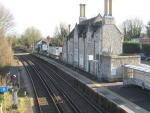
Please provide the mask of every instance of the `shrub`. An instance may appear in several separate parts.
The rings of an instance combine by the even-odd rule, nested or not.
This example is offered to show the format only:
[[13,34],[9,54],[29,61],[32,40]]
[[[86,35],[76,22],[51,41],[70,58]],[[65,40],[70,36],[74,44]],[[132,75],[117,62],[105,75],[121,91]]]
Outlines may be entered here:
[[150,55],[150,44],[143,44],[142,47],[141,51],[142,53],[146,53]]
[[23,49],[23,50],[27,49],[27,47],[23,45],[18,45],[12,48],[15,49]]
[[133,54],[134,53],[140,53],[141,48],[141,44],[138,42],[125,41],[123,44],[123,53]]

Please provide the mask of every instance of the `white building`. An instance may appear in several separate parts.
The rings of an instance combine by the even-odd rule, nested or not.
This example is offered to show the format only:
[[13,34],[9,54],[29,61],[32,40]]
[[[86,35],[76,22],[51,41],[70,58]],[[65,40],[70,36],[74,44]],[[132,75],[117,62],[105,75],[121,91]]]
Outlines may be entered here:
[[122,65],[127,64],[135,65],[139,65],[140,61],[140,57],[138,56],[121,56],[124,37],[122,33],[120,31],[115,24],[115,21],[113,16],[112,15],[112,0],[104,0],[104,7],[105,13],[104,11],[104,16],[101,16],[101,14],[99,14],[95,17],[88,19],[87,19],[85,14],[86,9],[86,5],[84,4],[80,4],[80,11],[79,24],[76,24],[74,28],[65,39],[62,52],[62,61],[63,61],[73,66],[81,69],[92,74],[93,75],[97,76],[100,80],[104,78],[108,81],[112,82],[113,81],[118,81],[122,80],[122,76],[123,74],[122,69]]
[[35,50],[39,51],[38,52],[38,53],[41,52],[47,52],[48,48],[48,45],[46,41],[40,40],[36,42],[35,46]]
[[62,54],[62,47],[58,47],[50,46],[48,48],[48,52],[49,54],[60,55],[61,52]]

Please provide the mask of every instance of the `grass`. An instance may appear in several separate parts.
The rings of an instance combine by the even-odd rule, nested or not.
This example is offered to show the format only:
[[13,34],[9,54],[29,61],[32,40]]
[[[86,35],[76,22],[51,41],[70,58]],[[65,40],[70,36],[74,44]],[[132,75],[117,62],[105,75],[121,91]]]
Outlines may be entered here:
[[18,109],[20,113],[21,113],[27,108],[24,108],[25,103],[24,102],[25,99],[29,99],[30,98],[26,96],[25,93],[26,89],[24,88],[20,88],[20,90],[18,92],[19,101],[18,99],[19,103],[19,108]]
[[18,92],[18,97],[26,97],[25,93],[26,89],[25,88],[21,88]]
[[24,90],[25,91],[27,90],[24,88],[20,88],[17,94],[18,96],[18,108],[12,106],[13,104],[12,94],[10,93],[8,93],[7,100],[9,100],[11,101],[7,102],[6,112],[9,113],[13,113],[11,112],[18,113],[22,113],[24,110],[25,109],[27,108],[24,108],[25,103],[24,102],[25,98],[26,99],[30,97],[26,97],[24,94]]
[[[21,113],[27,108],[24,108],[24,105],[27,103],[24,103],[24,99],[25,100],[30,98],[26,96],[25,93],[26,89],[24,88],[20,88],[17,94],[18,96],[18,108],[14,107],[13,106],[13,100],[11,91],[5,93],[6,97],[6,113]],[[1,77],[3,74],[4,76],[9,72],[10,66],[6,66],[4,67],[0,67],[0,73]],[[4,102],[4,94],[2,93],[0,93],[0,104],[2,104],[2,108],[3,112],[5,111]],[[12,64],[10,65],[13,66],[18,66],[18,58],[15,56]],[[20,69],[17,71],[21,71]]]
[[[24,95],[24,91],[26,91],[26,89],[25,88],[21,88],[18,92],[17,95],[18,93],[18,108],[14,107],[13,104],[12,93],[8,92],[5,93],[6,97],[6,102],[5,100],[6,104],[6,113],[13,113],[11,112],[17,113],[21,113],[27,108],[24,108],[25,103],[24,102],[25,99],[29,99],[30,98]],[[4,104],[5,106],[4,99],[4,93],[0,93],[0,103],[2,103],[3,108],[2,106],[3,110],[4,112],[5,110]]]

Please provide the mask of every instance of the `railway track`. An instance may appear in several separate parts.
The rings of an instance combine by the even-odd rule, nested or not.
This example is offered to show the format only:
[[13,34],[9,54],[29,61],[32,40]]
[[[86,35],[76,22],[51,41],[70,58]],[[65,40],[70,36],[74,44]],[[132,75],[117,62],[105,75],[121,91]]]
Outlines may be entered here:
[[[28,64],[28,67],[32,67],[37,74],[33,74],[31,78],[34,82],[33,83],[35,87],[36,93],[37,91],[39,95],[41,94],[47,101],[47,105],[45,105],[50,107],[46,108],[45,106],[45,108],[40,105],[42,105],[39,100],[40,100],[38,94],[37,96],[39,104],[39,108],[41,109],[41,112],[46,113],[42,111],[44,110],[48,113],[50,113],[52,106],[57,110],[53,112],[58,113],[56,112],[65,113],[102,113],[103,109],[99,106],[95,105],[95,103],[88,98],[87,97],[87,96],[80,91],[74,86],[65,80],[65,78],[64,78],[56,72],[43,63],[39,61],[33,57],[29,55],[28,56],[18,57],[22,60],[24,60],[23,62],[25,66]],[[49,94],[53,101],[50,103],[50,100],[48,94]],[[46,85],[42,85],[39,86],[39,85],[41,81]],[[43,90],[45,86],[47,90],[47,91],[45,90],[41,91],[41,87]],[[51,104],[53,103],[52,102],[55,103],[56,104]],[[27,62],[29,63],[25,63],[25,61]],[[31,68],[30,71],[32,71]],[[45,93],[48,92],[50,93]],[[31,76],[31,74],[29,75]],[[39,89],[39,93],[38,91]]]
[[53,97],[52,93],[44,82],[40,76],[40,74],[37,69],[33,66],[34,64],[30,61],[27,59],[23,57],[21,58],[19,57],[22,61],[24,65],[25,66],[28,73],[32,82],[32,83],[34,90],[35,93],[34,98],[34,104],[36,111],[36,113],[64,113],[64,112],[59,103],[55,97],[55,96]]

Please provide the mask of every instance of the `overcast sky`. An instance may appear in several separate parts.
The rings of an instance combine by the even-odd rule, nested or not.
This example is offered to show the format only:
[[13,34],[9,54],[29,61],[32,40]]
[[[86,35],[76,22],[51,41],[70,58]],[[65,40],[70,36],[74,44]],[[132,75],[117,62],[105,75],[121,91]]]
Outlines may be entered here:
[[[15,29],[16,33],[22,34],[28,27],[32,27],[33,26],[37,28],[41,31],[43,36],[46,37],[49,35],[50,37],[53,36],[55,26],[56,27],[61,22],[68,24],[66,25],[71,24],[71,28],[74,28],[75,24],[79,22],[79,15],[80,13],[79,8],[80,10],[79,4],[86,4],[86,18],[90,18],[99,14],[99,12],[102,16],[104,13],[104,0],[0,0],[0,4],[1,2],[5,7],[9,9],[13,15],[15,19],[16,25]],[[117,26],[121,24],[124,20],[136,17],[140,18],[146,24],[149,19],[150,21],[150,0],[113,0],[113,15],[115,18],[116,24]]]

